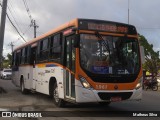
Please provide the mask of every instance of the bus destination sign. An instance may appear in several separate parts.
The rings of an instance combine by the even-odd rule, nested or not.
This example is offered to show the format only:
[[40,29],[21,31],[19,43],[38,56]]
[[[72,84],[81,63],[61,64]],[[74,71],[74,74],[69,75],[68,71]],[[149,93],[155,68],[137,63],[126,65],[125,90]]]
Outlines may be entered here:
[[92,23],[88,23],[88,29],[92,30],[105,31],[111,32],[122,33],[127,33],[128,31],[128,27],[124,26],[119,26],[115,24],[100,24]]

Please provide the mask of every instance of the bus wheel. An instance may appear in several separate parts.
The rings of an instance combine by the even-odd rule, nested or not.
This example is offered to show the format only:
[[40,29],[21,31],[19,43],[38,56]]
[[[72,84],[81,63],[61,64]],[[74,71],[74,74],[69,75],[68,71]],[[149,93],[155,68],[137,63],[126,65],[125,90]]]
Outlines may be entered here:
[[56,106],[60,107],[64,107],[65,105],[65,101],[59,98],[58,89],[57,83],[55,83],[53,87],[53,94],[52,92],[53,96],[52,94],[53,97],[53,101]]
[[23,94],[27,94],[29,92],[26,88],[25,90],[24,83],[24,81],[22,80],[20,85],[21,87],[21,93]]

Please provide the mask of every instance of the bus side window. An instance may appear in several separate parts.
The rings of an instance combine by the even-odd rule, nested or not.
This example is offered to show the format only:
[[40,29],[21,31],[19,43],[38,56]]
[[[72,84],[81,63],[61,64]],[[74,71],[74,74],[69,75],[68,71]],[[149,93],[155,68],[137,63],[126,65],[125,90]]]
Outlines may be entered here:
[[27,57],[27,63],[30,64],[31,51],[31,46],[28,46],[28,52],[27,50],[28,53],[26,57]]
[[24,63],[28,63],[28,58],[27,60],[28,56],[28,52],[29,54],[28,49],[28,45],[25,49],[24,59]]
[[13,55],[13,59],[12,63],[13,61],[12,65],[14,66],[18,66],[19,64],[19,58],[20,52],[17,53],[16,50]]
[[33,47],[31,47],[30,50],[30,54],[29,61],[30,59],[30,64],[33,65],[36,63],[36,56],[37,46]]
[[39,43],[38,52],[38,61],[41,62],[39,61],[44,61],[48,60],[48,38],[44,38],[46,39],[40,41]]
[[62,35],[58,34],[54,36],[51,36],[50,43],[50,58],[52,61],[59,62],[60,64],[61,61],[60,60],[62,51],[61,40],[61,36]]
[[24,64],[24,49],[25,48],[21,49],[20,56],[20,64]]

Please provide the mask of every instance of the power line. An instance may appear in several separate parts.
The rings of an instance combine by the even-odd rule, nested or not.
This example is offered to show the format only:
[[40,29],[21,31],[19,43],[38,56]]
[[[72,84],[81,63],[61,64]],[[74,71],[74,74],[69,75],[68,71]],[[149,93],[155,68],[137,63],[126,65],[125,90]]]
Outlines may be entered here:
[[26,41],[22,35],[20,33],[16,27],[11,20],[8,14],[7,15],[6,13],[7,17],[12,25],[15,29],[19,35],[23,40],[23,41],[27,42]]
[[[10,6],[10,8],[13,14],[13,16],[16,16],[17,14],[15,10],[15,7],[13,7],[13,3],[12,3],[12,0],[10,0],[8,1],[9,4],[8,5]],[[17,21],[18,21],[18,23],[20,23],[20,24],[24,22],[24,20],[22,20],[21,16],[16,17],[16,19],[18,19]],[[22,21],[23,21],[23,22]]]
[[[23,32],[21,28],[20,28],[13,15],[12,12],[13,10],[14,16],[16,13],[13,6],[11,5],[14,4],[10,1],[9,0],[10,8],[12,8],[12,11],[11,9],[10,9],[12,17],[14,18],[14,20],[16,23],[18,27],[23,35],[23,36],[30,30],[31,26],[29,24],[28,26]],[[22,19],[19,20],[22,21]],[[28,6],[27,4],[26,6]]]
[[[17,28],[12,21],[7,13],[6,14],[6,15],[8,19],[16,31],[23,40],[23,41],[27,42],[26,41],[22,35],[20,33]],[[0,3],[1,8],[2,6],[2,4]]]
[[24,35],[30,30],[31,26],[29,25],[27,29],[23,32],[23,36]]
[[35,20],[33,19],[31,15],[30,10],[29,8],[26,0],[23,0],[23,2],[29,17],[31,21],[30,27],[33,27],[34,29],[34,38],[36,38],[36,34],[37,28],[40,26],[37,25]]
[[12,12],[9,6],[7,6],[10,13],[13,18],[14,21],[17,26],[21,32],[22,34],[22,31],[20,27],[19,26],[19,25],[16,20],[12,13]]
[[31,14],[26,0],[23,0],[23,2],[27,12],[29,17],[31,21],[33,20]]

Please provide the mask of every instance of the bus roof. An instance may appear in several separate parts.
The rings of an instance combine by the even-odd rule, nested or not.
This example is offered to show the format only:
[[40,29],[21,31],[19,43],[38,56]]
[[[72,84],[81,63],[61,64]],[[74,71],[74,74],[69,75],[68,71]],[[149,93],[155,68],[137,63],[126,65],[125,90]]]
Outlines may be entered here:
[[36,42],[48,36],[52,35],[52,34],[62,30],[68,27],[73,26],[77,26],[78,24],[78,19],[76,18],[77,19],[73,19],[73,20],[66,23],[54,29],[53,29],[50,31],[44,34],[42,34],[42,35],[35,38],[31,40],[16,48],[14,51],[18,50],[26,46]]
[[[128,32],[133,34],[137,34],[137,32],[134,26],[128,24],[116,22],[103,20],[89,19],[75,18],[77,19],[74,19],[54,29],[53,29],[50,31],[38,37],[33,39],[18,47],[13,51],[15,51],[20,49],[26,46],[34,43],[44,38],[60,31],[68,28],[69,27],[75,26],[76,27],[80,30],[93,30],[97,31],[96,30],[100,31],[109,30],[109,32],[116,32],[112,30],[114,30],[114,27],[117,27],[117,25],[122,26],[120,29],[120,30],[124,29],[124,31],[125,31],[124,27],[128,26],[130,31],[126,32],[128,33]],[[87,23],[88,23],[90,22],[92,26],[89,28]],[[108,25],[110,29],[105,29],[105,27],[107,27]],[[102,28],[104,29],[99,29]]]

